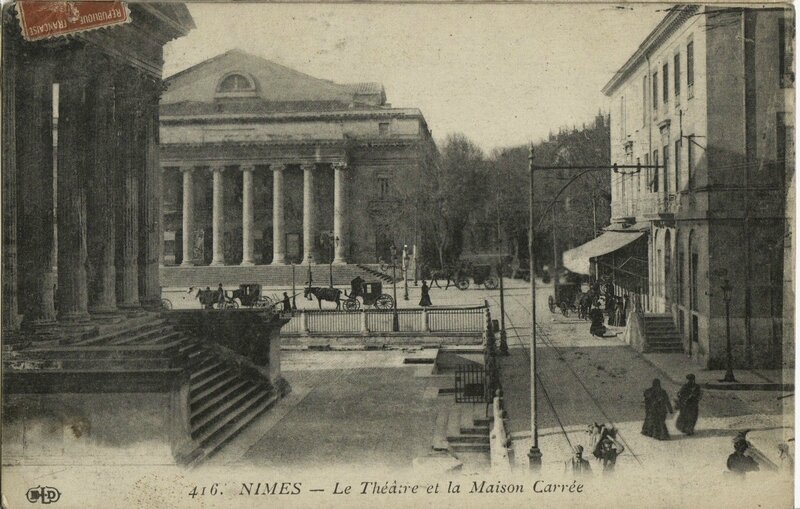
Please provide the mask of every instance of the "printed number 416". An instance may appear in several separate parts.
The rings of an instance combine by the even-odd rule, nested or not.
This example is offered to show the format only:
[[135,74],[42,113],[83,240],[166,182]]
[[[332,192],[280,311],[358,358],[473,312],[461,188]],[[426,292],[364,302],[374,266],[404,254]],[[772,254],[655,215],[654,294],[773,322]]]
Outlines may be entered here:
[[198,491],[198,486],[194,486],[192,490],[189,492],[189,496],[193,498],[197,496],[203,496],[207,494],[212,495],[222,495],[222,493],[219,489],[219,483],[214,483],[208,488],[208,492],[206,486],[201,487]]

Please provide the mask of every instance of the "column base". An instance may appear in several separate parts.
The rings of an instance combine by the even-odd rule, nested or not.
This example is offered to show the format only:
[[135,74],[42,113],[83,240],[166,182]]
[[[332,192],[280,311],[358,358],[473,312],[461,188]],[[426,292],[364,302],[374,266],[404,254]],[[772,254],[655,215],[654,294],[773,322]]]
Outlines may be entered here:
[[213,259],[209,266],[224,266],[226,262],[222,261],[215,261]]
[[192,262],[191,260],[189,261],[184,261],[178,266],[183,267],[193,267],[196,265],[193,260]]
[[306,266],[310,265],[314,265],[318,264],[317,260],[315,258],[311,258],[311,259],[306,258],[299,264],[302,265]]
[[244,261],[244,259],[240,264],[240,266],[254,266],[255,264],[255,262],[251,260]]
[[286,261],[285,256],[275,256],[270,264],[271,265],[287,265]]
[[346,265],[349,263],[343,258],[334,258],[333,262],[331,263],[334,265]]
[[77,324],[81,324],[90,322],[90,316],[88,312],[82,311],[75,312],[70,312],[58,313],[57,318],[59,324],[70,325]]

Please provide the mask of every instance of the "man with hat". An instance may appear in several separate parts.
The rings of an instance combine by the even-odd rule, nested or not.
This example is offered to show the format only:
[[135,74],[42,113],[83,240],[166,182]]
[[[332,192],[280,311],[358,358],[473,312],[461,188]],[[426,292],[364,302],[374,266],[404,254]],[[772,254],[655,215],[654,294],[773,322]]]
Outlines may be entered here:
[[746,434],[750,431],[747,430],[736,435],[733,440],[734,452],[728,458],[726,463],[729,471],[740,475],[744,475],[748,472],[759,471],[759,466],[755,459],[744,454],[750,446],[746,439]]
[[585,473],[591,473],[591,469],[589,461],[583,458],[583,446],[577,445],[573,448],[575,454],[571,459],[566,462],[565,468],[565,472],[569,473],[570,472],[574,474],[581,475]]
[[701,398],[701,389],[695,382],[695,374],[688,374],[686,377],[687,381],[677,393],[676,408],[680,411],[676,421],[676,428],[683,433],[687,435],[692,435],[698,418],[699,406],[699,401]]

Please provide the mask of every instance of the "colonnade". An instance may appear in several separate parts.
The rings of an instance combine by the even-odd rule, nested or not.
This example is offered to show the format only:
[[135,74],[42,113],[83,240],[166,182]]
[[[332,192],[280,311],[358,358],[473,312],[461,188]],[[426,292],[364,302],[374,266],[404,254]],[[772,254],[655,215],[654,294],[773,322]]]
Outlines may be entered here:
[[[299,165],[303,173],[303,264],[313,264],[318,262],[317,243],[317,224],[315,196],[315,175],[323,164],[304,163]],[[284,186],[287,164],[267,164],[272,172],[273,188],[272,220],[273,230],[273,254],[272,265],[286,265]],[[344,163],[333,163],[334,175],[334,213],[333,224],[334,246],[334,264],[347,264],[347,237],[345,224],[346,204],[346,173],[348,166]],[[237,166],[242,173],[242,266],[254,265],[254,174],[256,165],[249,163]],[[212,266],[226,265],[223,246],[225,218],[224,187],[224,166],[211,166],[212,176]],[[195,172],[208,171],[195,166],[179,167],[183,177],[183,192],[182,215],[183,241],[182,247],[183,259],[181,266],[194,266],[193,244],[195,236],[194,199],[193,193]]]

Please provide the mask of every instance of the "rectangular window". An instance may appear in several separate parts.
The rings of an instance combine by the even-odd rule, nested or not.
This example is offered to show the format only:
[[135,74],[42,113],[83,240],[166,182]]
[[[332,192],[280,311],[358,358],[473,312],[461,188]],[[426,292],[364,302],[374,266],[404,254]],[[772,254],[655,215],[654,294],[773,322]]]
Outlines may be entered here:
[[384,136],[388,135],[389,133],[389,128],[390,124],[388,123],[379,123],[379,135]]
[[658,73],[654,72],[652,75],[652,106],[654,110],[658,108]]
[[[641,184],[646,181],[646,177],[650,175],[650,171],[651,170],[647,169],[643,171],[645,172],[640,172],[638,176],[639,180],[639,190],[641,191],[645,190],[646,186]],[[649,165],[649,154],[644,154],[644,165],[647,166]]]
[[684,282],[683,278],[684,272],[685,255],[682,249],[678,252],[677,269],[677,301],[680,305],[684,305],[683,297],[684,299]]
[[669,71],[668,64],[664,63],[662,70],[663,90],[662,89],[663,103],[666,104],[669,99],[668,87],[669,83]]
[[664,182],[664,190],[668,195],[670,191],[670,178],[669,174],[670,154],[670,149],[669,145],[665,145],[662,149],[664,170],[663,174]]
[[659,159],[658,150],[654,150],[652,156],[654,169],[653,167],[652,177],[650,181],[650,190],[653,192],[659,192],[659,167],[658,169]]
[[692,99],[693,95],[694,75],[694,62],[693,45],[693,41],[689,41],[687,45],[686,65],[687,83],[687,97]]
[[683,178],[681,174],[682,139],[677,139],[674,144],[674,161],[675,183],[675,189],[676,193],[682,190],[681,186],[683,185]]
[[688,180],[687,184],[689,189],[694,189],[695,171],[695,164],[694,155],[695,151],[694,140],[694,135],[688,135],[687,138],[687,166]]
[[692,253],[691,256],[690,279],[691,279],[690,286],[690,308],[695,311],[697,310],[698,284],[698,280],[699,260],[698,254]]
[[385,177],[378,177],[379,189],[379,194],[381,199],[388,197],[389,193],[389,178]]
[[681,80],[680,54],[676,53],[674,56],[673,73],[673,80],[674,94],[676,98],[676,103],[677,105],[680,94],[681,86],[680,78]]
[[779,52],[780,86],[783,88],[790,88],[794,86],[794,52],[793,48],[794,38],[794,27],[791,19],[783,18],[779,20],[778,30],[779,34]]

